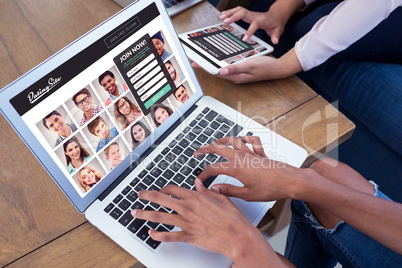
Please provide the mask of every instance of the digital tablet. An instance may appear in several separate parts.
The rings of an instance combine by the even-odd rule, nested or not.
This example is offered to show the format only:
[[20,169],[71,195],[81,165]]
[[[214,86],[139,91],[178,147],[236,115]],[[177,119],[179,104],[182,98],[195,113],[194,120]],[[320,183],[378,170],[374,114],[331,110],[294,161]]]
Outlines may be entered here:
[[231,64],[235,64],[243,61],[249,58],[267,54],[273,52],[273,47],[268,44],[257,37],[253,36],[246,41],[241,41],[247,31],[234,23],[232,24],[218,24],[178,35],[189,58],[198,64],[207,71],[213,74],[218,74],[220,69]]

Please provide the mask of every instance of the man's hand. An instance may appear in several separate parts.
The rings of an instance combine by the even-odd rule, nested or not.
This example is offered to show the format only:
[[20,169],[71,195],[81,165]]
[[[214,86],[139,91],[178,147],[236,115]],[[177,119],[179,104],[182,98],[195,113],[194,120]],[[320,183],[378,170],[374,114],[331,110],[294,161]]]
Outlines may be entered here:
[[[212,190],[227,196],[236,197],[249,201],[269,201],[287,198],[292,198],[292,187],[297,187],[297,178],[304,175],[303,170],[291,166],[284,163],[275,161],[268,158],[265,154],[260,139],[253,136],[245,136],[241,139],[234,137],[226,137],[218,140],[214,143],[203,147],[199,149],[195,152],[195,156],[198,156],[209,153],[213,153],[226,158],[229,162],[212,164],[207,166],[197,179],[203,181],[211,176],[223,174],[233,177],[239,180],[245,186],[239,187],[227,184],[217,184],[212,186]],[[245,144],[248,143],[252,144],[253,151]]]
[[197,191],[189,190],[175,186],[169,185],[159,191],[141,191],[138,197],[159,204],[176,212],[171,214],[157,211],[137,210],[133,210],[132,215],[137,218],[179,227],[182,230],[175,232],[161,232],[154,230],[150,230],[151,237],[155,240],[165,242],[185,242],[209,251],[226,255],[233,261],[233,267],[261,267],[270,263],[278,265],[280,260],[261,234],[242,214],[232,202],[225,196],[213,192],[205,188],[201,182],[196,180],[196,185]]

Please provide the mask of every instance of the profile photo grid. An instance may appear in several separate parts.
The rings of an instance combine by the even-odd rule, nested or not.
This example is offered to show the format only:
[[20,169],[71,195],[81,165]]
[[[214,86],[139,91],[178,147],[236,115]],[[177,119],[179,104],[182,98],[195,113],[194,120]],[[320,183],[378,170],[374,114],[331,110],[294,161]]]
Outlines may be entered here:
[[194,89],[190,86],[176,58],[163,34],[161,29],[154,34],[141,37],[130,46],[115,57],[112,65],[91,77],[79,88],[70,88],[71,95],[63,100],[59,107],[53,110],[49,110],[47,115],[36,123],[37,128],[56,156],[56,161],[65,171],[79,192],[83,196],[96,186],[99,181],[105,179],[109,173],[117,166],[150,135],[159,126],[194,93]]

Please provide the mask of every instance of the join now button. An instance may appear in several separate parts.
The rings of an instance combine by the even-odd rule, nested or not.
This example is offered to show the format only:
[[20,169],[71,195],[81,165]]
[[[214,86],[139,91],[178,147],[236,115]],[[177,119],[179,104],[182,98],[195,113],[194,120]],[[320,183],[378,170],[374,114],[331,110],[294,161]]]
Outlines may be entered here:
[[144,104],[144,105],[146,108],[147,109],[153,105],[155,103],[162,97],[170,91],[171,87],[168,83],[165,87],[164,87],[157,93]]

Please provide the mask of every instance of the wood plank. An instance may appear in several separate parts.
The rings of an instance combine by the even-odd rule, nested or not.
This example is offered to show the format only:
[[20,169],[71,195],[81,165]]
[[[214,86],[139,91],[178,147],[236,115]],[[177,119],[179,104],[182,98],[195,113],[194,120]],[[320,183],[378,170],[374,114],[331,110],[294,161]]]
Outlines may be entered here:
[[287,79],[281,80],[264,81],[240,85],[236,85],[222,79],[213,76],[201,70],[196,70],[197,77],[205,94],[213,97],[217,99],[261,124],[265,124],[273,120],[315,97],[318,95],[298,78],[294,76]]
[[[0,40],[0,62],[8,68],[0,68],[0,88],[5,86],[49,57],[117,12],[122,9],[111,0],[90,0],[84,1],[60,0],[56,1],[42,0],[7,0],[1,2],[0,15],[0,31],[1,35]],[[14,72],[9,72],[14,69]]]
[[0,210],[2,213],[0,220],[0,265],[3,266],[29,252],[41,245],[46,243],[69,230],[84,222],[85,218],[73,207],[69,201],[14,131],[11,127],[5,120],[3,116],[0,116],[0,164]]
[[[0,211],[2,211],[0,235],[0,266],[5,265],[68,231],[87,220],[76,210],[7,122],[4,117],[0,116],[0,190]],[[34,0],[8,0],[0,2],[0,63],[7,68],[0,68],[0,88],[8,84],[95,26],[121,9],[118,5],[109,0],[72,1],[68,0],[56,1]]]
[[187,10],[184,12],[180,13],[172,18],[175,28],[178,34],[194,30],[200,28],[215,24],[221,23],[221,20],[219,19],[220,13],[216,8],[207,1],[205,1],[196,5],[192,8]]
[[[0,54],[0,60],[6,68],[0,68],[0,86],[1,88],[20,76],[51,55],[47,50],[42,40],[34,31],[34,29],[25,16],[19,6],[20,2],[8,0],[7,3],[1,3],[0,14],[0,30],[1,36],[0,40],[3,53]],[[18,32],[19,38],[16,37],[16,32]],[[10,70],[14,70],[11,73]]]
[[87,222],[68,233],[50,243],[43,246],[11,264],[9,267],[129,267],[139,262],[116,244],[109,238]]
[[307,150],[309,155],[303,166],[306,167],[312,164],[315,160],[333,149],[352,136],[355,127],[353,123],[349,120],[332,105],[319,95],[311,100],[267,124],[267,127],[288,139],[294,142]]

